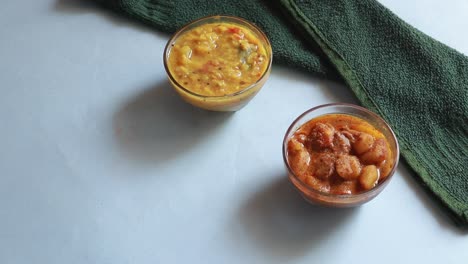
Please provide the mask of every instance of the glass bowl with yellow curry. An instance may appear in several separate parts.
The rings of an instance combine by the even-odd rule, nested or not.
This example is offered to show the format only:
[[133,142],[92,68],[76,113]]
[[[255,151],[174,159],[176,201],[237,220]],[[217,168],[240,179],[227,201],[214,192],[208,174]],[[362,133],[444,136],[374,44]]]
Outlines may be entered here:
[[257,26],[241,18],[229,16],[210,16],[189,23],[174,34],[167,44],[164,53],[164,66],[171,84],[179,95],[187,102],[193,105],[204,109],[216,111],[237,111],[247,104],[260,90],[268,78],[271,70],[272,58],[272,51],[270,43],[267,37]]

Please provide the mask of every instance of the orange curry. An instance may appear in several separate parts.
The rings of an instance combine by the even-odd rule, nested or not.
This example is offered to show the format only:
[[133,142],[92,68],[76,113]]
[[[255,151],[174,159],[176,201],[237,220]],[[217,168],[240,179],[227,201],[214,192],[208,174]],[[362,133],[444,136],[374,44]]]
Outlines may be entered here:
[[341,195],[346,194],[356,194],[373,188],[385,179],[389,174],[394,163],[389,143],[383,134],[368,122],[360,118],[345,114],[328,114],[313,119],[304,124],[294,133],[287,143],[287,159],[291,169],[300,180],[309,186],[321,192]]

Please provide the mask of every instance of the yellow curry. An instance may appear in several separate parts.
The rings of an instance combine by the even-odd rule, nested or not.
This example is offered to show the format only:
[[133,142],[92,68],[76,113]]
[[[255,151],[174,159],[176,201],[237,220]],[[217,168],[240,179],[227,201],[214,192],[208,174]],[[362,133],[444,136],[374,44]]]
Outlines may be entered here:
[[238,24],[220,22],[201,25],[182,34],[172,45],[168,60],[168,67],[174,79],[186,89],[196,94],[206,96],[224,96],[238,92],[258,81],[268,68],[269,63],[266,49],[252,31]]

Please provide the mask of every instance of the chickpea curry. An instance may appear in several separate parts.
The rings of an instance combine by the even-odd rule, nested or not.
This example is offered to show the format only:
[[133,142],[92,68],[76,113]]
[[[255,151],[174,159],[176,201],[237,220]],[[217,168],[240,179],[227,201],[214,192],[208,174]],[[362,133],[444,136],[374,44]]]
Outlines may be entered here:
[[368,122],[358,117],[345,114],[328,114],[313,119],[304,124],[292,135],[287,144],[287,159],[291,169],[298,178],[307,185],[321,192],[341,195],[348,194],[357,194],[371,189],[384,180],[389,174],[395,161],[391,159],[392,153],[389,143],[383,134]]
[[258,81],[267,70],[269,63],[266,49],[260,40],[251,30],[237,24],[220,22],[220,23],[205,24],[190,30],[182,34],[173,44],[168,60],[168,67],[175,80],[186,89],[200,95],[209,96],[222,96],[232,94],[242,90]]

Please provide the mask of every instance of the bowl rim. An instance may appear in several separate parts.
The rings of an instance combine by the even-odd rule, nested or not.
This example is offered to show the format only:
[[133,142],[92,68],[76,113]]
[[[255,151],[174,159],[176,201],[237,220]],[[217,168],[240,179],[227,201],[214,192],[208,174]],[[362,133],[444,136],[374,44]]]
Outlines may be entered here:
[[[256,25],[254,23],[240,17],[227,15],[209,15],[189,22],[176,31],[168,41],[165,47],[163,57],[164,55],[163,61],[165,70],[169,78],[177,87],[181,89],[185,92],[197,97],[203,98],[216,99],[229,98],[237,96],[242,94],[252,89],[258,85],[263,79],[267,78],[269,73],[271,69],[273,58],[273,52],[271,44],[266,34]],[[186,32],[187,29],[194,24],[202,22],[211,19],[229,19],[237,22],[241,25],[246,25],[251,27],[258,32],[253,32],[259,35],[263,39],[265,43],[265,47],[269,53],[268,59],[269,61],[267,66],[265,70],[259,79],[250,85],[236,92],[224,95],[218,95],[214,96],[198,94],[186,88],[178,82],[172,75],[169,69],[168,63],[167,61],[174,42],[176,41],[179,36]]]
[[[292,175],[302,187],[309,191],[317,194],[323,196],[344,199],[348,198],[352,198],[367,197],[368,195],[381,190],[385,187],[394,175],[399,162],[400,152],[398,141],[397,137],[392,129],[384,119],[375,113],[370,110],[360,106],[354,104],[344,103],[329,103],[327,104],[323,104],[309,109],[300,115],[296,118],[294,120],[288,128],[285,134],[283,141],[282,149],[283,159],[285,165],[290,175]],[[332,107],[337,107],[341,106],[353,108],[364,112],[368,114],[382,122],[384,126],[390,133],[392,138],[390,140],[394,141],[396,147],[395,152],[395,161],[388,175],[385,180],[381,182],[376,186],[369,190],[360,193],[354,194],[333,194],[319,191],[306,184],[302,181],[299,178],[293,171],[290,166],[287,157],[287,143],[289,138],[288,135],[292,131],[294,127],[303,117],[312,112],[320,109]],[[335,113],[329,113],[323,114],[350,114],[343,112],[337,112]],[[307,122],[313,119],[309,119]]]

